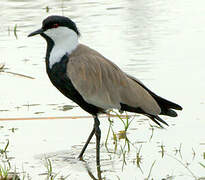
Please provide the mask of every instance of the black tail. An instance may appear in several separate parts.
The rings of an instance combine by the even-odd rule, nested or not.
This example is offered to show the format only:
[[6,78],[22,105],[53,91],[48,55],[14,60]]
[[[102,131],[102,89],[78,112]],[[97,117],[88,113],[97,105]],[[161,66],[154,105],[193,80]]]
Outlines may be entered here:
[[161,109],[161,113],[159,114],[164,115],[165,115],[173,117],[176,117],[177,115],[177,113],[172,109],[178,110],[182,110],[182,107],[181,106],[177,104],[167,100],[154,94],[151,94],[153,97],[157,102]]
[[160,124],[160,122],[168,126],[168,124],[162,119],[158,116],[157,115],[153,115],[149,114],[144,111],[139,107],[138,108],[132,107],[122,103],[120,103],[121,107],[121,110],[124,111],[133,112],[137,113],[142,114],[148,117],[158,125],[162,128],[164,127]]
[[[142,82],[135,78],[129,75],[126,75],[140,85],[149,92],[149,93],[156,101],[160,107],[161,108],[161,112],[160,115],[164,115],[172,117],[176,117],[177,115],[177,113],[173,110],[182,110],[182,107],[179,105],[163,98],[157,95],[147,88]],[[158,116],[156,115],[151,115],[146,113],[140,108],[136,108],[130,107],[126,105],[123,105],[123,109],[127,110],[127,111],[140,113],[146,115],[148,117],[161,127],[163,127],[160,123],[160,122],[168,126],[168,124]]]
[[173,117],[176,117],[177,115],[177,113],[172,109],[178,110],[182,110],[182,107],[181,106],[177,104],[167,100],[157,95],[147,88],[142,82],[135,78],[129,75],[126,75],[140,85],[149,92],[149,93],[156,101],[160,107],[161,108],[161,112],[160,115],[165,115]]

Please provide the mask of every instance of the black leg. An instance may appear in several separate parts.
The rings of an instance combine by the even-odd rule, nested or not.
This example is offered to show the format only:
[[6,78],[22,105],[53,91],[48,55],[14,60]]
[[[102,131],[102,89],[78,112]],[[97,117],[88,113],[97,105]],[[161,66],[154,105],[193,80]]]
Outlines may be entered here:
[[93,127],[93,129],[90,134],[82,150],[81,151],[80,155],[77,157],[82,160],[82,157],[90,141],[95,133],[95,127]]
[[96,161],[97,167],[100,167],[100,146],[101,132],[100,127],[99,129],[100,122],[97,116],[94,118],[94,124],[96,139]]
[[96,135],[96,163],[99,168],[100,166],[100,147],[101,131],[99,127],[100,123],[100,122],[97,116],[94,116],[94,125],[93,129],[90,134],[82,150],[81,151],[80,155],[77,157],[82,160],[82,157],[88,145],[94,134]]

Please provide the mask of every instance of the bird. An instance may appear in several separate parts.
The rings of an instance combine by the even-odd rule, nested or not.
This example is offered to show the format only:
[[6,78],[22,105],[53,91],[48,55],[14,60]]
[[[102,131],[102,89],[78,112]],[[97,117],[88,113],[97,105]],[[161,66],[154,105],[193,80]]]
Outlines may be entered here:
[[181,106],[157,95],[148,88],[138,79],[124,72],[114,63],[95,50],[79,42],[80,32],[75,22],[68,17],[57,15],[51,15],[43,20],[41,28],[29,34],[28,37],[36,35],[40,35],[47,41],[47,47],[45,61],[47,74],[52,84],[65,96],[80,106],[84,110],[93,116],[94,122],[93,128],[87,140],[78,157],[81,160],[85,151],[90,141],[95,134],[96,138],[96,164],[98,168],[100,165],[100,148],[101,132],[100,127],[99,114],[106,113],[111,109],[116,109],[120,111],[124,111],[138,113],[146,116],[149,118],[162,128],[162,124],[168,125],[159,115],[174,117],[178,116],[175,110],[182,110]]

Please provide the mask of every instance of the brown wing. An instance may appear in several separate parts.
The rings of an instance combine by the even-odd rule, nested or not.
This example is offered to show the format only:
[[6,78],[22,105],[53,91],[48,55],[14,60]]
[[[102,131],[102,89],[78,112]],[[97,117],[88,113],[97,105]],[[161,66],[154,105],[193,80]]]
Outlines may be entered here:
[[128,105],[132,107],[139,107],[147,113],[151,114],[156,115],[160,113],[160,108],[152,96],[141,86],[130,78],[113,63],[105,58],[97,52],[84,45],[79,45],[77,49],[70,55],[69,60],[67,67],[67,74],[71,80],[74,86],[79,92],[82,96],[86,102],[105,109],[114,108],[120,109],[121,105],[119,104],[122,103]]

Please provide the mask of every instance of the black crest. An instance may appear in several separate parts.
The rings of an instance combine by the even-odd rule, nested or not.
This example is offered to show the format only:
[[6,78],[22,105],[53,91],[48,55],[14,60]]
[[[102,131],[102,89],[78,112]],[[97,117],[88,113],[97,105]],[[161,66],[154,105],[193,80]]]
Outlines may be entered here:
[[54,25],[67,27],[73,30],[79,35],[80,35],[79,31],[75,23],[70,19],[64,16],[60,16],[54,15],[52,16],[50,16],[45,19],[42,24],[43,27],[41,27],[45,30],[49,29],[54,27]]

